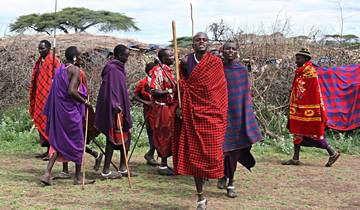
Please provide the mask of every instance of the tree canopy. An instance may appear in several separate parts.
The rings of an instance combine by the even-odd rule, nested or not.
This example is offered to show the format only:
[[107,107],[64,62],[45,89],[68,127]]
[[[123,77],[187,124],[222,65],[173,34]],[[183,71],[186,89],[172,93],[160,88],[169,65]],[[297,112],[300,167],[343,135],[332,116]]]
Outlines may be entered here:
[[[184,37],[179,37],[175,40],[177,40],[177,43],[178,47],[185,48],[192,46],[192,37],[190,36],[182,36]],[[173,40],[168,41],[172,44],[169,45],[169,47],[173,47]]]
[[33,30],[37,32],[43,32],[49,34],[56,28],[59,29],[65,33],[76,32],[83,32],[92,27],[96,27],[100,31],[104,32],[117,31],[122,31],[139,30],[135,23],[133,18],[120,13],[113,12],[101,10],[100,11],[96,11],[85,8],[80,8],[70,7],[66,8],[56,13],[31,14],[18,17],[16,21],[10,25],[10,31],[21,32],[19,33],[29,30]]

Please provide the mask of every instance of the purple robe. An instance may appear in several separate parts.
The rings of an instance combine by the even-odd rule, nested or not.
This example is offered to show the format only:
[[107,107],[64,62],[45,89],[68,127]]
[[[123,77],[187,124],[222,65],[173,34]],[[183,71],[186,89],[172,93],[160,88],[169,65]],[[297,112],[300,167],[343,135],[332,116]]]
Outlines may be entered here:
[[250,90],[250,85],[248,77],[248,72],[246,67],[239,64],[235,64],[230,66],[224,66],[225,78],[226,76],[228,91],[228,104],[227,127],[223,148],[224,152],[226,152],[245,148],[262,139],[262,137],[252,106],[252,102]]
[[[84,145],[83,119],[85,115],[85,105],[76,101],[68,94],[69,83],[67,67],[62,63],[56,71],[46,104],[44,109],[44,113],[47,117],[47,121],[46,132],[49,137],[49,143],[57,152],[67,160],[75,162],[77,164],[81,164],[83,155]],[[83,97],[87,97],[87,91],[85,85],[80,84],[79,88],[79,92]]]
[[[106,136],[109,137],[109,130],[113,127],[115,118],[113,111],[113,108],[120,106],[122,108],[124,120],[123,131],[127,133],[132,126],[132,122],[130,112],[130,103],[128,94],[128,90],[126,82],[126,75],[124,65],[123,63],[115,59],[113,59],[106,64],[103,70],[101,75],[102,81],[97,100],[96,109],[95,123],[95,127]],[[130,142],[127,142],[127,147],[129,146]]]

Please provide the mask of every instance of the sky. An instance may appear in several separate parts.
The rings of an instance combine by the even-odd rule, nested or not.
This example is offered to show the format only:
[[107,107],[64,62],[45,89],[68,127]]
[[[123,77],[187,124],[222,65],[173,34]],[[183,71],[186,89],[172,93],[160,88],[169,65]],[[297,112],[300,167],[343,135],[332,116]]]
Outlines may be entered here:
[[[311,31],[319,30],[324,34],[340,34],[341,22],[340,4],[343,10],[344,30],[343,34],[354,34],[360,37],[360,7],[359,0],[219,0],[126,0],[58,0],[58,10],[67,7],[84,7],[95,10],[108,10],[114,12],[119,12],[134,18],[137,25],[141,30],[134,32],[117,32],[107,33],[107,35],[116,36],[122,38],[133,38],[140,41],[157,44],[166,44],[172,37],[171,21],[175,19],[177,27],[177,36],[191,36],[190,1],[193,5],[195,25],[195,31],[206,31],[208,25],[213,22],[219,21],[223,19],[227,25],[231,26],[235,31],[242,30],[247,33],[270,34],[274,29],[274,25],[277,25],[279,29],[285,20],[289,20],[290,28],[287,32],[287,36],[305,35],[309,35]],[[54,4],[55,0],[0,0],[0,6],[1,10],[0,17],[0,36],[11,35],[8,28],[8,24],[15,21],[18,16],[33,13],[41,13],[54,11]],[[88,32],[102,34],[93,29]]]

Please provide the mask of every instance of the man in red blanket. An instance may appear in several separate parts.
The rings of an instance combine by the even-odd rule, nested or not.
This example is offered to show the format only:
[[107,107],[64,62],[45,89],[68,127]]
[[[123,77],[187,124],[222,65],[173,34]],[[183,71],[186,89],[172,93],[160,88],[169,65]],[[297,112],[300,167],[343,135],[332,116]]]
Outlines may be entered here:
[[45,161],[49,159],[48,155],[49,145],[48,141],[48,137],[45,132],[47,119],[43,112],[44,107],[49,93],[54,75],[54,70],[60,66],[60,63],[58,59],[53,60],[53,56],[50,52],[51,48],[51,43],[46,40],[41,40],[38,46],[38,49],[40,56],[36,62],[32,72],[32,77],[30,85],[30,91],[29,102],[30,100],[29,113],[31,118],[39,133],[41,146],[47,147],[47,151],[43,154],[36,156],[38,158],[43,158]]
[[311,61],[311,53],[306,49],[301,49],[296,55],[296,62],[297,68],[295,72],[295,77],[292,86],[291,98],[290,99],[288,129],[294,136],[294,154],[293,158],[282,163],[284,165],[300,165],[299,156],[301,146],[322,148],[320,149],[326,149],[330,157],[325,166],[328,167],[332,166],[340,156],[340,153],[335,151],[329,144],[327,140],[324,136],[327,119],[319,85],[317,73],[313,63]]
[[147,132],[149,145],[149,150],[144,156],[145,159],[148,165],[155,166],[159,166],[158,162],[154,159],[155,148],[153,138],[153,134],[152,125],[149,123],[153,122],[153,121],[152,104],[153,106],[152,98],[150,90],[150,86],[151,80],[150,72],[156,64],[153,62],[151,62],[146,64],[145,71],[147,75],[146,77],[141,80],[135,88],[134,91],[134,100],[135,100],[143,104],[143,115]]
[[167,163],[167,158],[172,154],[172,140],[174,137],[174,130],[175,112],[177,105],[176,95],[173,93],[176,87],[176,83],[169,66],[174,65],[174,57],[172,49],[164,49],[160,49],[158,53],[158,64],[149,72],[152,77],[150,85],[151,92],[154,103],[152,107],[152,112],[154,117],[151,123],[153,127],[153,132],[154,144],[159,156],[161,157],[161,163],[159,167],[159,175],[173,176],[173,172]]
[[181,119],[179,137],[173,142],[173,155],[174,171],[178,174],[194,176],[198,196],[197,209],[206,209],[207,201],[203,194],[203,185],[205,179],[216,179],[224,177],[224,160],[222,146],[226,130],[228,105],[227,90],[227,85],[221,59],[207,52],[208,46],[208,36],[204,33],[197,33],[193,38],[193,45],[194,53],[189,54],[181,63],[182,74],[179,83],[182,94]]

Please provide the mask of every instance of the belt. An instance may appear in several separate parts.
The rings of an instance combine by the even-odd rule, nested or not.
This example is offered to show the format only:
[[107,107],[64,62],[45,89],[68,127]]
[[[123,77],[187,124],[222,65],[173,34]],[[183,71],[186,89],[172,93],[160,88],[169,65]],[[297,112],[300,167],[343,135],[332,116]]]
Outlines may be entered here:
[[167,104],[163,102],[154,101],[156,102],[154,103],[162,106],[166,106]]

